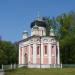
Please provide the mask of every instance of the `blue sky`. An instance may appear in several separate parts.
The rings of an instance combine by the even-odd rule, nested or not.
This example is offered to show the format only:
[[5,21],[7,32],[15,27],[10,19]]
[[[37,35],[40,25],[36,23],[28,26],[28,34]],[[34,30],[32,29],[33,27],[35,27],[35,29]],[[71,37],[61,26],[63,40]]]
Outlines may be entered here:
[[74,11],[75,11],[75,0],[0,0],[0,35],[1,35],[3,40],[8,40],[14,42],[20,40],[21,40],[22,35],[21,33],[25,30],[29,32],[30,34],[30,24],[37,16],[38,11],[39,11],[39,15],[42,17],[43,16],[49,16],[53,17],[54,15],[54,17],[61,14],[65,12]]

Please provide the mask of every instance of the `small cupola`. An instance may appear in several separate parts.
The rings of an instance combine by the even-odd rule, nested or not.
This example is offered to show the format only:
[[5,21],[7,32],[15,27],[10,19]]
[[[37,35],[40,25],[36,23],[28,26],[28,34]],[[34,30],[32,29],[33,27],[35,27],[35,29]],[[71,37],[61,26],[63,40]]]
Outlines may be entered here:
[[31,36],[35,35],[40,36],[46,36],[46,24],[43,19],[42,17],[37,17],[31,24]]
[[38,34],[39,29],[35,21],[35,24],[32,29],[31,32],[31,36],[36,35],[38,36],[39,32]]
[[38,30],[38,27],[35,21],[35,26],[34,24],[33,29]]
[[53,28],[51,26],[50,32],[50,36],[55,36],[55,32]]
[[28,38],[28,32],[27,31],[23,31],[22,34],[22,39],[24,39]]

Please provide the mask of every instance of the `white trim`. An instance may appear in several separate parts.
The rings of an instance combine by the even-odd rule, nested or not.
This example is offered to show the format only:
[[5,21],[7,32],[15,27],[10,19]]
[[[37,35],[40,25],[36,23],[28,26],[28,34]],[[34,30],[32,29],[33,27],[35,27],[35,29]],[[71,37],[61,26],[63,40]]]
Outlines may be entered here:
[[48,47],[48,56],[49,64],[51,64],[51,44],[49,42]]
[[58,64],[60,64],[60,57],[59,46],[59,42],[57,42],[57,46],[58,52],[58,58],[57,56],[58,60]]

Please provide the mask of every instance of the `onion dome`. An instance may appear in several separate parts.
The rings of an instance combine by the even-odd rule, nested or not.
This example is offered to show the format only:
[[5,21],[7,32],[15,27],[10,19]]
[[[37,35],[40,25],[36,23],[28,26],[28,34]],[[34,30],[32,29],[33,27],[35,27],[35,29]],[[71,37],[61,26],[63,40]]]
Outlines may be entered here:
[[35,24],[39,27],[46,27],[46,24],[42,18],[36,18],[36,20],[35,20],[31,23],[31,27],[32,29],[35,25]]
[[51,26],[50,32],[54,32],[54,30]]
[[33,27],[33,29],[38,29],[38,27],[36,23],[35,24]]
[[55,32],[53,28],[51,26],[50,32],[50,36],[55,36]]
[[29,33],[27,31],[23,31],[22,34],[24,34]]
[[28,32],[27,31],[23,31],[22,34],[22,39],[24,39],[28,38]]

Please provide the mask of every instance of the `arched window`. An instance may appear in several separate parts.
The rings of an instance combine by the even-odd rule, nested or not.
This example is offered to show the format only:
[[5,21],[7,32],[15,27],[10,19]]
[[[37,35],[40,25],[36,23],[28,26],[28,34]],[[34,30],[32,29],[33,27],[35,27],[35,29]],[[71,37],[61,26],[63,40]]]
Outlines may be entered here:
[[37,55],[39,55],[39,52],[40,48],[41,47],[37,46]]
[[47,46],[46,45],[44,46],[45,54],[47,54]]
[[54,48],[54,46],[51,47]]

